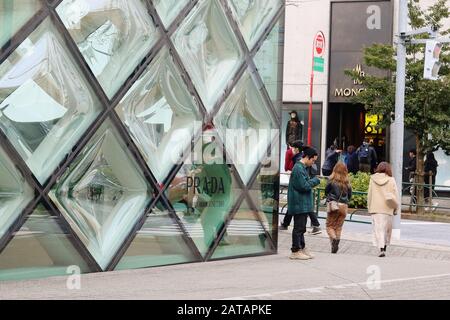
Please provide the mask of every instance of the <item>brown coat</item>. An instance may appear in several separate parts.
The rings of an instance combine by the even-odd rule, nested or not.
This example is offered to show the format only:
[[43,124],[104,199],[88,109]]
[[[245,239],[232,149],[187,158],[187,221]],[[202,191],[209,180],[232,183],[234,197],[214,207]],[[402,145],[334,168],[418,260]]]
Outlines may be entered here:
[[394,196],[394,200],[398,207],[399,202],[398,195],[398,190],[394,178],[387,175],[383,173],[378,173],[371,176],[369,187],[368,198],[368,212],[371,214],[381,213],[386,214],[393,215],[395,210],[388,206],[386,199],[386,194],[389,193]]

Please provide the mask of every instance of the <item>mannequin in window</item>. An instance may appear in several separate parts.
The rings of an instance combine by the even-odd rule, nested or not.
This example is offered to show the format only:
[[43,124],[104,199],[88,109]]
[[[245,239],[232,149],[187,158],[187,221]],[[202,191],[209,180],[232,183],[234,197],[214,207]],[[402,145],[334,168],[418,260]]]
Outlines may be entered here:
[[290,114],[291,118],[288,122],[287,124],[286,131],[286,143],[289,145],[298,140],[302,140],[302,131],[303,127],[301,123],[298,118],[298,115],[296,111],[292,111]]

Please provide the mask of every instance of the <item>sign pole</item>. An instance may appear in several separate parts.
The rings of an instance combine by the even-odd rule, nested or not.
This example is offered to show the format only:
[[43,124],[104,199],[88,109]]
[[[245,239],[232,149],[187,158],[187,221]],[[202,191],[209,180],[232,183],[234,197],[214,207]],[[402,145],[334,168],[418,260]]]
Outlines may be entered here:
[[312,62],[312,66],[310,80],[310,95],[309,106],[308,125],[307,144],[309,146],[311,146],[312,134],[312,117],[313,97],[313,92],[314,72],[314,46],[313,44]]

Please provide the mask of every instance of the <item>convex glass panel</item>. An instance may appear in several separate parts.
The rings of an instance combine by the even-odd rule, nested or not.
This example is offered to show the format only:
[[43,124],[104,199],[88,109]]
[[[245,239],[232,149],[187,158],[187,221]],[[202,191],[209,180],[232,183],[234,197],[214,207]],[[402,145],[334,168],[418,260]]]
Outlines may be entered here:
[[148,11],[146,1],[142,0],[64,0],[57,8],[58,13],[92,71],[99,81],[108,97],[112,98],[138,65],[149,52],[160,36],[158,30],[154,25]]
[[153,3],[165,27],[168,28],[184,7],[188,4],[189,0],[153,0]]
[[0,238],[2,238],[14,222],[22,213],[22,211],[33,198],[34,194],[32,189],[25,180],[24,178],[16,168],[14,164],[8,157],[0,145]]
[[139,268],[193,262],[198,260],[194,255],[192,251],[187,245],[185,236],[174,218],[161,201],[148,215],[143,227],[138,232],[135,238],[116,268],[116,270],[121,270],[133,268]]
[[58,276],[68,276],[74,274],[86,273],[92,271],[87,264],[74,247],[72,243],[73,237],[60,226],[59,217],[51,216],[45,207],[40,204],[28,218],[23,226],[15,233],[13,238],[5,249],[0,253],[0,280],[19,280]]
[[200,95],[208,111],[212,111],[214,105],[222,94],[226,86],[243,61],[243,53],[219,2],[216,0],[201,0],[192,11],[172,37],[174,43],[178,52]]
[[250,50],[251,51],[261,36],[283,4],[283,0],[229,0],[232,11],[238,23],[240,29]]
[[155,58],[144,74],[133,86],[117,107],[116,110],[145,159],[157,180],[161,182],[166,178],[173,166],[181,163],[180,158],[190,145],[192,138],[202,127],[202,118],[197,104],[188,91],[168,50],[164,48]]
[[43,184],[76,143],[100,112],[101,106],[64,44],[61,38],[48,17],[0,66],[0,128],[14,146],[41,184]]
[[61,178],[50,193],[50,197],[56,204],[73,229],[102,268],[106,268],[139,219],[144,215],[145,210],[153,195],[150,187],[147,183],[135,161],[128,155],[126,146],[110,122],[106,121]]
[[271,107],[267,104],[260,91],[253,80],[250,73],[246,71],[223,105],[214,119],[214,122],[221,137],[225,144],[227,151],[231,158],[232,162],[236,167],[244,183],[247,184],[261,161],[267,153],[271,142],[278,134],[277,123],[271,112]]
[[41,4],[39,0],[22,0],[18,1],[8,0],[0,0],[0,48],[6,44],[26,23],[34,14],[38,12],[41,7]]

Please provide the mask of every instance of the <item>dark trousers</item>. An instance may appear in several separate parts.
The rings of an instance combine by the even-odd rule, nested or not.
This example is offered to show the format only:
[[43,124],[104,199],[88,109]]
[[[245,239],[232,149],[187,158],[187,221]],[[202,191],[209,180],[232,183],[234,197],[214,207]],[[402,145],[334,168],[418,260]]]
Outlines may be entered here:
[[306,227],[308,214],[295,214],[297,215],[293,215],[294,221],[294,227],[292,233],[292,246],[291,251],[294,252],[298,252],[299,250],[303,250],[305,247],[305,241],[304,234],[306,231]]
[[[319,223],[317,215],[313,212],[312,212],[308,214],[308,215],[311,220],[311,226],[314,227],[320,227],[320,223]],[[282,224],[283,226],[287,227],[290,225],[293,216],[291,214],[289,215],[288,211],[284,217]]]

